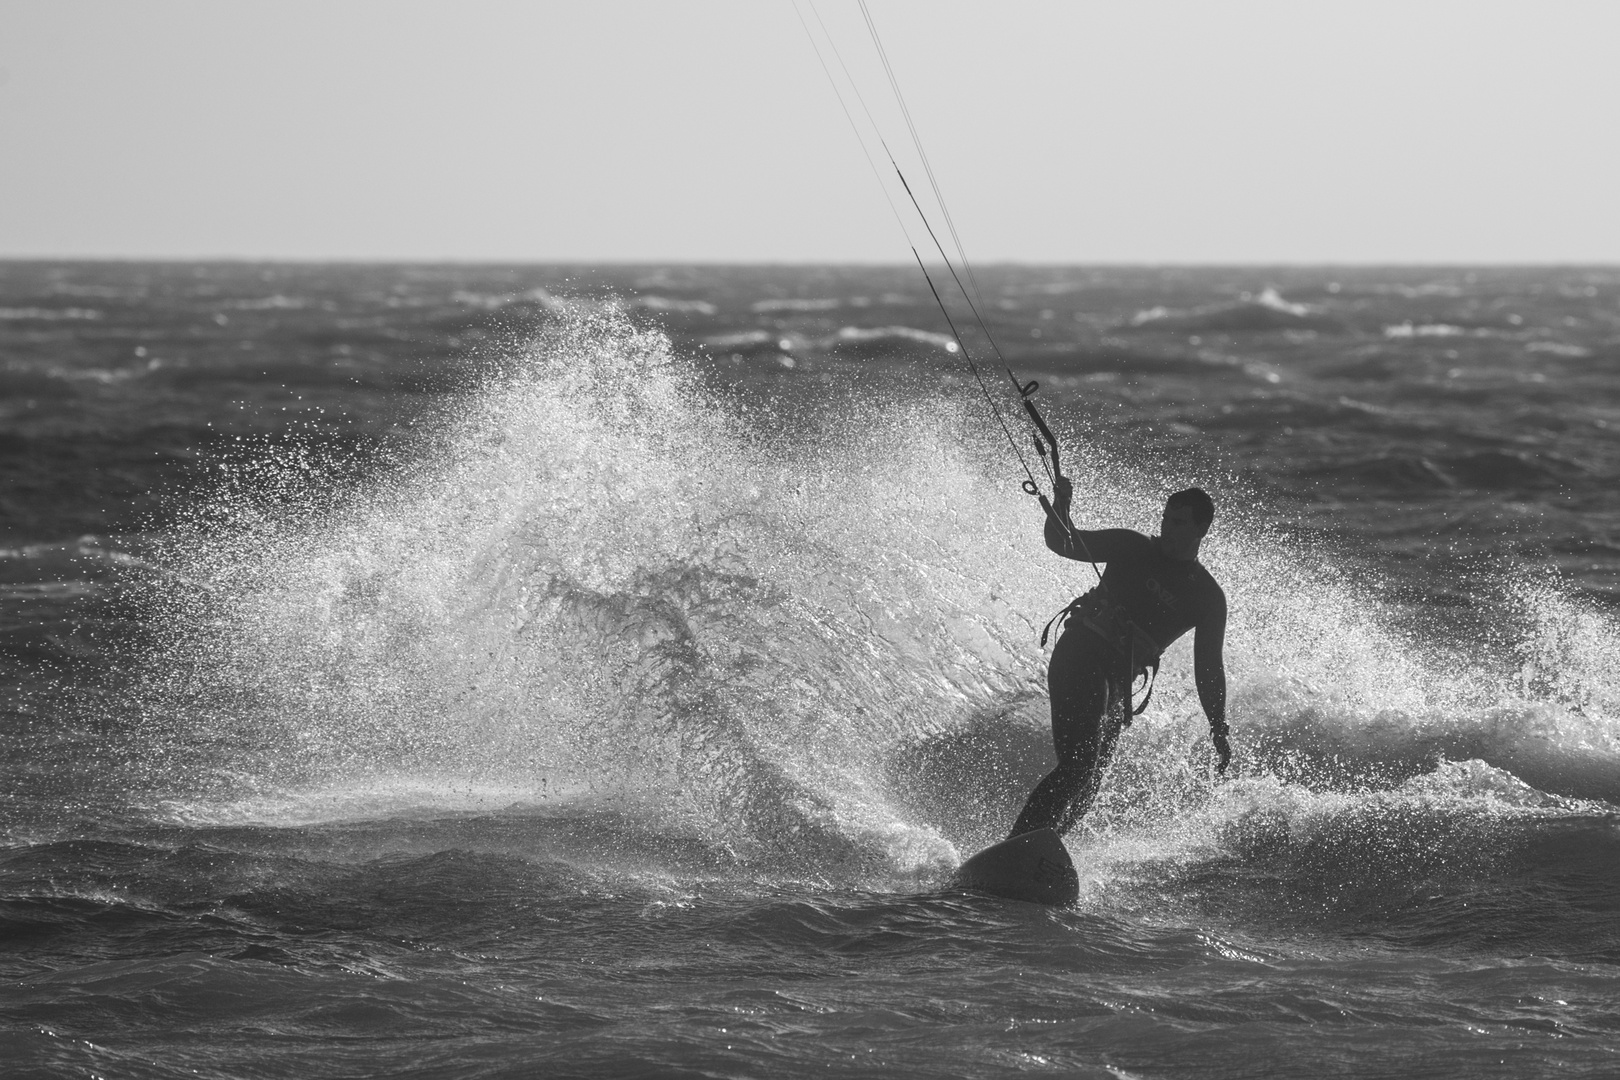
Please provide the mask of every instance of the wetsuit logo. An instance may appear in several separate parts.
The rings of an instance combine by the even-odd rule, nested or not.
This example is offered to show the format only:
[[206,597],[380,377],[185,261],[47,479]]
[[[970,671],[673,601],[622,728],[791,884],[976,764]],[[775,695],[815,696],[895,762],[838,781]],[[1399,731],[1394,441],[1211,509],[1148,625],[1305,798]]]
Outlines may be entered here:
[[1146,590],[1168,609],[1175,610],[1178,606],[1176,597],[1161,585],[1156,578],[1148,577],[1145,582]]

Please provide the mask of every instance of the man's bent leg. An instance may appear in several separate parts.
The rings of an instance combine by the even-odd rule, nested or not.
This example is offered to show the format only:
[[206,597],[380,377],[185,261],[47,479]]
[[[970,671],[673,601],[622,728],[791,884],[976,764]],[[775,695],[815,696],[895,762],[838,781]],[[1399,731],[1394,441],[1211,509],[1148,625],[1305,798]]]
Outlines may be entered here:
[[1123,725],[1112,704],[1103,717],[1099,741],[1094,750],[1088,748],[1089,767],[1085,770],[1077,790],[1070,798],[1055,828],[1060,835],[1067,834],[1090,809],[1097,796],[1117,739]]
[[1064,834],[1074,825],[1094,801],[1103,769],[1118,732],[1118,724],[1108,715],[1110,702],[1101,641],[1081,626],[1067,629],[1055,647],[1048,675],[1054,742],[1059,764],[1036,786],[1009,835],[1014,836],[1040,828],[1053,828]]
[[1009,838],[1041,828],[1058,828],[1066,816],[1066,811],[1075,794],[1082,788],[1089,772],[1089,763],[1078,760],[1062,762],[1042,779],[1031,794],[1024,808],[1009,834]]

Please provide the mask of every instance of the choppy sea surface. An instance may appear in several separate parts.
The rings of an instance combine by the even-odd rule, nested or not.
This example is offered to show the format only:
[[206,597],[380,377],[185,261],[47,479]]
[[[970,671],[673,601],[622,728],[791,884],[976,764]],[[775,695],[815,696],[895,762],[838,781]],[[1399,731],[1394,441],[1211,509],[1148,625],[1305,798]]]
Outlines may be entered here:
[[1215,777],[1185,641],[1170,652],[1152,707],[1124,734],[1098,807],[1069,838],[1083,893],[1063,911],[945,890],[957,861],[1003,834],[1050,758],[1039,629],[1091,576],[1046,551],[1014,448],[1035,464],[1010,385],[975,333],[967,341],[1016,440],[1010,447],[914,268],[338,266],[9,262],[0,264],[0,1068],[6,1077],[1279,1077],[1615,1077],[1620,1057],[1620,269],[980,268],[985,322],[1062,437],[1080,522],[1151,529],[1164,493],[1197,482],[1220,506],[1203,559],[1228,591],[1233,775]]

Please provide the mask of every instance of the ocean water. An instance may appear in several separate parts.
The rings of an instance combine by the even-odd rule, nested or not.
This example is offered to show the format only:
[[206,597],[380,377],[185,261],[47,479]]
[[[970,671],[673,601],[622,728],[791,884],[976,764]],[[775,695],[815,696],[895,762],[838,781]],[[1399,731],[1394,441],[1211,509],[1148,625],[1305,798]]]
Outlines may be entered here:
[[[1083,881],[1079,903],[1063,911],[955,893],[942,884],[959,859],[1001,836],[1050,760],[1039,629],[1091,576],[1047,552],[1021,469],[915,270],[901,268],[336,266],[10,263],[0,267],[0,1066],[5,1077],[1054,1076],[1075,1077],[1616,1077],[1620,1059],[1620,270],[982,268],[985,321],[1061,436],[1081,522],[1151,529],[1165,492],[1198,482],[1220,506],[1204,560],[1228,591],[1233,771],[1216,777],[1183,641],[1170,651],[1153,705],[1123,736],[1098,807],[1068,839]],[[1033,464],[1005,377],[988,357],[987,385]]]

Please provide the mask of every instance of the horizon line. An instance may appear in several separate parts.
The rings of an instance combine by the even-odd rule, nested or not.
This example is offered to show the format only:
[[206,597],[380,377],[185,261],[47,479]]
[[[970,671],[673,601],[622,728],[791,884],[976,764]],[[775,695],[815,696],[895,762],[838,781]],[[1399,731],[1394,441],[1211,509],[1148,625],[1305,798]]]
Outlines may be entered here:
[[[914,262],[859,259],[747,259],[571,258],[519,259],[456,257],[293,256],[217,255],[90,255],[0,254],[0,264],[28,263],[209,265],[214,264],[317,266],[615,267],[826,268],[903,269],[916,267]],[[1535,260],[1470,262],[1441,260],[1186,260],[1168,259],[1073,261],[1003,259],[972,262],[976,268],[1106,269],[1603,269],[1620,270],[1620,261]]]

